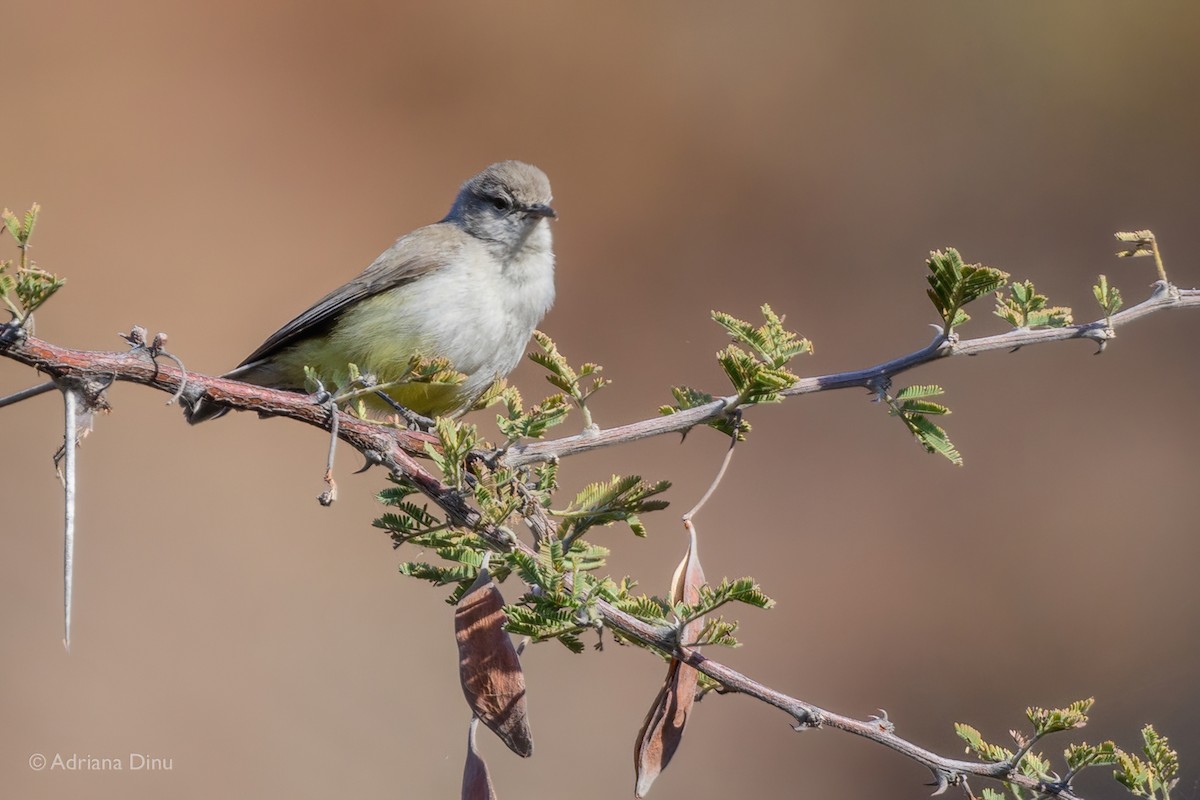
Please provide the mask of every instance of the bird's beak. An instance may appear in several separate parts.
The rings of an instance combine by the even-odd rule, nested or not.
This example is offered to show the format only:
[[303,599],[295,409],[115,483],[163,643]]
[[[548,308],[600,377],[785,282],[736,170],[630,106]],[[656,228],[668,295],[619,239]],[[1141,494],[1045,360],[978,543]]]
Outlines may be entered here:
[[537,203],[526,206],[524,210],[527,215],[544,218],[557,218],[557,213],[551,206],[541,203]]

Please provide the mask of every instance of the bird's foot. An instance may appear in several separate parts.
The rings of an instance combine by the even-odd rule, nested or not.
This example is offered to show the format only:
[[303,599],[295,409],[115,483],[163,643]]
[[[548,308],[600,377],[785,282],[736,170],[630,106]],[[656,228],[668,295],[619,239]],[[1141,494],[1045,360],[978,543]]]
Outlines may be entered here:
[[429,432],[435,427],[435,420],[417,413],[400,404],[384,391],[376,391],[376,396],[385,402],[403,419],[410,430]]

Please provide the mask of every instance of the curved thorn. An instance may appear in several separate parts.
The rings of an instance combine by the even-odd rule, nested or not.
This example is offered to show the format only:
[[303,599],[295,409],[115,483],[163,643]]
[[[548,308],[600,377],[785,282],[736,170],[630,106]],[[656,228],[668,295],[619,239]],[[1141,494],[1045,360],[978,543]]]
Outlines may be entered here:
[[80,397],[76,389],[72,387],[63,387],[65,410],[64,463],[63,478],[65,495],[64,534],[64,647],[70,652],[75,532],[77,423],[78,425],[78,405]]
[[930,796],[937,796],[943,794],[948,790],[950,783],[949,775],[944,771],[936,768],[933,773],[936,780],[936,787]]

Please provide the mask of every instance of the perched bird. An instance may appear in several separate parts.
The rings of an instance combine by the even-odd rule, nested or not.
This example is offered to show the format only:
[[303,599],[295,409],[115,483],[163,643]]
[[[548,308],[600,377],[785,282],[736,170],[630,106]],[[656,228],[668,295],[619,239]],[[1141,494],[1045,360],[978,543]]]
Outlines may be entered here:
[[[311,367],[331,389],[348,386],[351,362],[381,385],[404,377],[414,356],[447,359],[453,369],[467,376],[461,384],[407,382],[385,390],[398,405],[425,417],[463,413],[494,380],[508,374],[519,363],[532,333],[554,300],[554,258],[549,220],[555,217],[548,177],[537,167],[514,160],[491,165],[463,184],[446,218],[402,236],[358,276],[339,287],[279,329],[225,377],[273,388],[305,391],[305,366]],[[185,413],[192,424],[223,415],[229,409],[202,398]],[[367,395],[374,410],[389,410],[383,399]]]

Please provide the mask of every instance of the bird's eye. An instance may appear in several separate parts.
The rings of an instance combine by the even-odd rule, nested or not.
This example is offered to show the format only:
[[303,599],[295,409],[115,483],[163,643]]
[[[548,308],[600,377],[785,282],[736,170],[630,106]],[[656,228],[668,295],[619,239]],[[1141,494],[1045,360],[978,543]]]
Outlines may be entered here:
[[495,209],[499,211],[510,211],[513,206],[511,199],[503,195],[496,195],[490,198],[492,204]]

